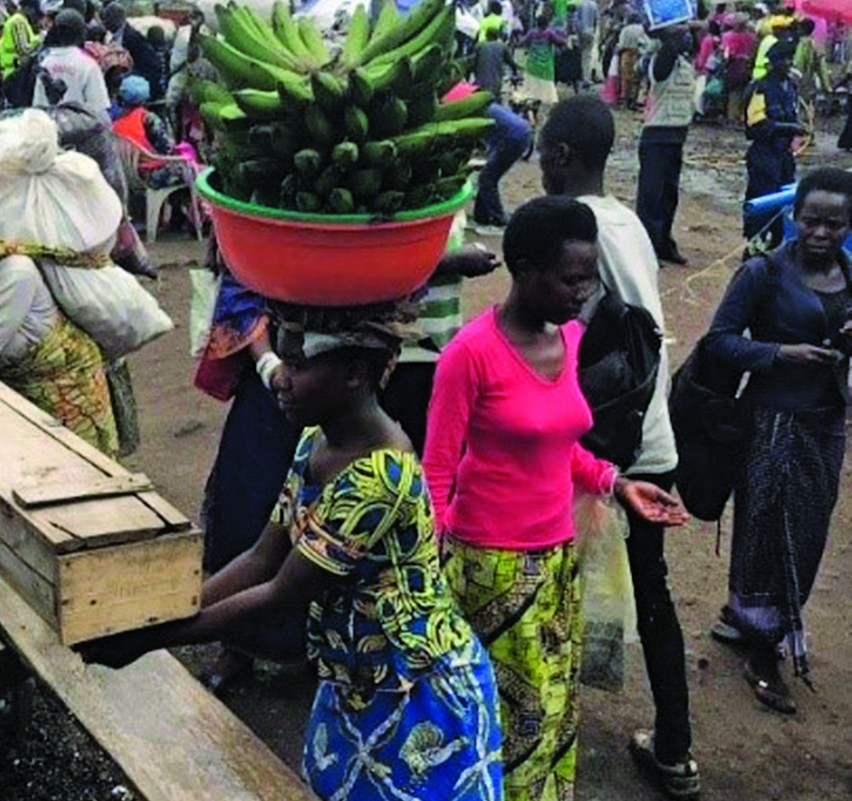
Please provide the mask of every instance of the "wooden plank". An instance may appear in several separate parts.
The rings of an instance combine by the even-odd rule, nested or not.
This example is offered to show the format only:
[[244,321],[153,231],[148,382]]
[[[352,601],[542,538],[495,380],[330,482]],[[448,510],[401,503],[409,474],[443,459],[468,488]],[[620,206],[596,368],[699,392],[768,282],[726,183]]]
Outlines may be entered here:
[[0,541],[0,575],[4,577],[27,602],[38,615],[49,625],[58,626],[54,586],[25,562],[13,551],[4,542]]
[[[125,479],[133,474],[89,446],[67,429],[58,430],[56,421],[0,383],[0,430],[4,447],[4,458],[0,460],[0,498],[5,498],[15,511],[23,511],[12,497],[13,490],[36,485],[95,485],[106,479]],[[33,509],[31,521],[44,528],[44,536],[55,542],[57,553],[69,552],[77,549],[152,537],[167,529],[163,519],[164,514],[134,496],[84,501],[63,507],[55,506]],[[183,522],[170,528],[189,529],[184,517]],[[175,519],[179,515],[171,512],[164,515]]]
[[0,405],[4,405],[21,417],[36,425],[59,444],[72,451],[99,471],[109,476],[119,476],[130,475],[129,471],[94,447],[81,439],[58,421],[1,382],[0,383]]
[[191,533],[170,534],[146,541],[82,551],[60,557],[57,588],[61,638],[65,645],[161,622],[165,620],[190,617],[198,611],[202,579],[201,570],[202,535],[196,531]]
[[295,772],[283,764],[240,720],[187,673],[180,663],[164,651],[154,652],[119,672],[83,664],[73,652],[61,646],[52,630],[40,620],[6,583],[0,580],[0,623],[16,651],[53,690],[104,749],[109,752],[146,800],[158,801],[317,801]]
[[163,533],[164,525],[161,517],[134,496],[85,501],[71,505],[46,507],[32,511],[32,518],[41,525],[47,524],[68,534],[73,539],[56,545],[59,553],[153,538]]
[[161,496],[154,492],[144,492],[137,495],[138,500],[150,508],[160,517],[164,524],[167,531],[178,531],[187,530],[192,527],[192,522],[178,510],[170,504]]
[[22,507],[28,509],[63,503],[77,502],[86,500],[129,495],[154,489],[153,484],[146,475],[139,473],[125,476],[107,477],[101,479],[78,483],[63,482],[55,484],[43,483],[27,486],[15,487],[12,493],[13,499]]
[[[49,548],[50,552],[54,553],[58,550],[66,550],[78,547],[76,539],[68,533],[59,529],[55,529],[46,522],[42,525],[26,512],[17,507],[0,489],[0,539],[7,530],[13,532],[20,544],[24,545],[27,539],[35,539]],[[42,571],[45,576],[51,576],[53,571],[48,572]]]

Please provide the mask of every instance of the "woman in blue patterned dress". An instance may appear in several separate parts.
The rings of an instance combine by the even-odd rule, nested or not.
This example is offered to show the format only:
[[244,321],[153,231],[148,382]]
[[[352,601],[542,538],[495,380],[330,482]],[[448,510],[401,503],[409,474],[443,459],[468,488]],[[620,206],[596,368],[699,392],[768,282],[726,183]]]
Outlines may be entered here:
[[501,801],[502,772],[495,678],[483,647],[457,609],[440,573],[430,505],[421,469],[406,434],[379,406],[375,394],[399,343],[390,332],[374,324],[331,333],[295,332],[285,325],[279,346],[287,373],[278,397],[289,420],[306,427],[273,517],[258,543],[205,582],[201,611],[195,618],[119,635],[81,646],[85,659],[118,667],[155,648],[222,639],[260,616],[276,619],[299,614],[307,617],[309,655],[317,666],[320,681],[306,735],[303,771],[314,792],[322,799],[425,801]]

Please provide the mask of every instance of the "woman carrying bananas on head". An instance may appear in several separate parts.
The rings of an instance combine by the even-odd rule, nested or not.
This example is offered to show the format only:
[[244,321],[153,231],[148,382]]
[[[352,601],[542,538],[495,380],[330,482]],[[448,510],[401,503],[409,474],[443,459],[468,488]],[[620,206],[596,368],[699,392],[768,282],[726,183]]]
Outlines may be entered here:
[[195,618],[107,638],[81,647],[85,659],[118,667],[155,648],[223,639],[262,619],[279,622],[283,617],[307,619],[309,656],[317,666],[320,681],[305,739],[304,771],[314,793],[321,799],[383,800],[391,798],[466,801],[502,801],[502,773],[495,679],[483,647],[457,609],[440,573],[429,499],[422,471],[407,437],[379,406],[376,393],[400,345],[402,309],[397,305],[363,317],[348,309],[317,318],[293,307],[279,328],[278,350],[286,369],[277,396],[290,422],[305,428],[278,504],[260,541],[204,583],[201,612]]

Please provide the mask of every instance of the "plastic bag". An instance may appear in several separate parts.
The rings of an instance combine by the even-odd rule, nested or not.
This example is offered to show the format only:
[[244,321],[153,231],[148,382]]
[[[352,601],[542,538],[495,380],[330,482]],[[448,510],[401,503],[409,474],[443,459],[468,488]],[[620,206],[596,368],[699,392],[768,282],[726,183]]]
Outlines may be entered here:
[[219,287],[219,279],[212,271],[206,268],[194,268],[189,270],[191,285],[190,314],[189,332],[190,336],[190,354],[194,357],[200,356],[205,347],[211,326]]
[[627,527],[626,517],[619,506],[588,496],[578,496],[574,511],[578,534],[577,545],[580,562],[583,602],[583,652],[581,670],[581,682],[588,686],[615,692],[622,690],[625,682],[625,641],[635,640],[635,613],[632,584],[625,542]]
[[19,116],[0,121],[0,209],[0,238],[15,242],[83,252],[92,250],[113,238],[122,216],[122,205],[118,196],[105,179],[97,163],[83,154],[62,151],[59,146],[57,125],[45,112],[29,108]]
[[114,265],[93,269],[57,265],[45,260],[39,260],[39,266],[56,302],[73,322],[95,339],[109,360],[120,358],[173,329],[174,325],[169,317],[159,306],[157,300],[142,287],[134,276]]

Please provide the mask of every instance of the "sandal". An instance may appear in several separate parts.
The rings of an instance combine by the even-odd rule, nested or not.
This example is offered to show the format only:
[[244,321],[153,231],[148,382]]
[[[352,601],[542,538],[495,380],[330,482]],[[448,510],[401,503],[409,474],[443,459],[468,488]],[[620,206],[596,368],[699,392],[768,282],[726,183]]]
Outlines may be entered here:
[[772,676],[761,676],[754,668],[751,661],[747,661],[744,668],[744,677],[753,690],[758,701],[773,710],[783,714],[793,714],[797,711],[797,707],[788,687],[779,674]]
[[710,630],[711,636],[718,641],[728,645],[739,645],[745,643],[746,638],[740,628],[735,625],[730,608],[726,605],[720,611],[719,619],[713,625]]
[[673,764],[667,764],[659,761],[656,756],[654,742],[654,731],[638,730],[633,734],[629,746],[630,753],[638,765],[654,773],[664,792],[670,797],[680,799],[693,799],[698,797],[700,790],[699,774],[697,764],[688,753],[683,761]]

